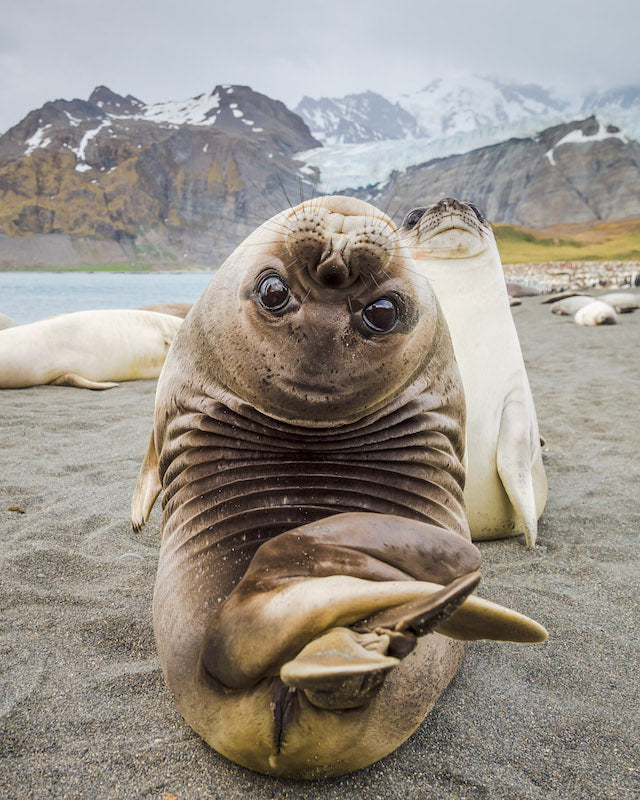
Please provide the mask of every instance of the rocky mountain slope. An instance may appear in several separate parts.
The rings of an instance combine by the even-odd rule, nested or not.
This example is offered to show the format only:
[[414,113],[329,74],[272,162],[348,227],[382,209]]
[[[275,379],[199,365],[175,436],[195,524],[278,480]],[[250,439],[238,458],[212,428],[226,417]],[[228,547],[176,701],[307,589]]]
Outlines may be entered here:
[[[317,107],[313,130],[325,137],[349,136],[356,143],[321,147],[303,119],[280,103],[243,86],[222,86],[186,101],[151,104],[98,87],[87,100],[55,100],[34,111],[0,137],[0,267],[118,263],[213,266],[219,264],[250,230],[281,208],[320,191],[341,191],[359,195],[399,213],[451,194],[480,204],[492,220],[531,227],[640,216],[640,152],[632,123],[639,115],[640,92],[632,87],[590,97],[589,103],[602,105],[597,117],[534,128],[525,113],[560,113],[559,101],[535,87],[517,87],[483,82],[468,95],[443,82],[436,82],[414,97],[414,114],[372,92]],[[428,114],[445,106],[449,107],[449,117],[437,116],[435,132],[450,131],[439,140],[415,136],[425,132]],[[609,111],[615,107],[630,123],[621,128],[610,122]],[[472,110],[484,90],[484,118]],[[504,127],[474,127],[501,118]],[[497,141],[495,137],[515,129],[517,135]]]
[[359,94],[346,95],[342,98],[325,98],[315,99],[305,96],[294,110],[305,121],[314,137],[326,145],[404,139],[408,137],[425,135],[415,117],[397,103],[393,103],[376,93],[369,91]]
[[78,250],[78,258],[218,264],[255,224],[285,205],[284,193],[298,197],[301,190],[311,194],[309,172],[291,156],[297,151],[318,146],[303,121],[281,103],[242,86],[218,86],[211,92],[183,102],[147,105],[132,96],[122,97],[101,86],[87,99],[46,103],[0,137],[0,264],[48,262],[45,251],[48,245],[64,260]]
[[349,189],[344,193],[356,194],[379,206],[395,210],[400,218],[410,208],[435,202],[446,195],[477,203],[492,221],[542,227],[563,223],[607,219],[621,219],[640,216],[640,144],[627,138],[616,126],[606,125],[593,116],[583,120],[552,127],[533,137],[515,139],[460,155],[431,160],[396,174],[387,182],[363,189]]

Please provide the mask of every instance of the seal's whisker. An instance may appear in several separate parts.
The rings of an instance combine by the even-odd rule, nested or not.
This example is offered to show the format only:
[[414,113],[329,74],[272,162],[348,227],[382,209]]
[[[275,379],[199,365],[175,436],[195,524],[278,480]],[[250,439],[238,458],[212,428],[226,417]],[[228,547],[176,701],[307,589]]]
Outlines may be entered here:
[[298,214],[296,209],[290,199],[287,193],[286,189],[282,180],[281,173],[278,171],[277,175],[279,183],[289,207],[293,212],[294,216],[297,218]]

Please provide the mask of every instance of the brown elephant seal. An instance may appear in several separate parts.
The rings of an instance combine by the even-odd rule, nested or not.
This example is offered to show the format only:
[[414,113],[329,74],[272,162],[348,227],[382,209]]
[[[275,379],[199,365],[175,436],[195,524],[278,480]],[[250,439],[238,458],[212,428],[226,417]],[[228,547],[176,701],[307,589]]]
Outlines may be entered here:
[[467,408],[467,455],[468,461],[465,501],[472,538],[479,540],[524,535],[527,546],[534,547],[537,535],[537,521],[546,504],[547,484],[542,458],[536,412],[517,333],[511,314],[503,270],[494,235],[485,217],[476,206],[449,197],[431,206],[416,209],[407,214],[399,233],[419,269],[430,281],[445,315],[464,385]]
[[62,385],[101,390],[117,386],[117,381],[157,378],[171,343],[182,322],[181,318],[146,311],[119,309],[82,311],[57,316],[0,331],[0,388],[19,388],[47,384]]
[[185,318],[193,305],[190,303],[165,303],[163,304],[156,304],[147,306],[139,307],[139,310],[153,311],[153,312],[171,315]]
[[268,220],[242,243],[218,271],[179,331],[158,383],[153,434],[132,501],[132,522],[137,531],[146,520],[159,491],[164,487],[161,546],[153,606],[156,641],[165,678],[186,721],[216,750],[238,763],[264,773],[305,779],[337,775],[368,765],[395,749],[415,730],[460,666],[462,639],[485,638],[540,641],[547,635],[535,621],[469,594],[479,579],[479,554],[470,542],[463,502],[464,399],[447,328],[430,286],[406,267],[409,259],[389,218],[369,204],[349,197],[327,197],[305,202]]

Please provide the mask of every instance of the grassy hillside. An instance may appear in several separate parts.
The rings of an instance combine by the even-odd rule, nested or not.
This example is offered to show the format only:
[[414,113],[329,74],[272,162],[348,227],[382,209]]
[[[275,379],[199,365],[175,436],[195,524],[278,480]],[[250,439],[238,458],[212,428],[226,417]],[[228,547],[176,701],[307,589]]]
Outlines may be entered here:
[[636,218],[627,220],[589,223],[568,224],[546,229],[531,229],[498,223],[493,226],[503,263],[515,264],[519,263],[553,261],[640,261],[640,219]]

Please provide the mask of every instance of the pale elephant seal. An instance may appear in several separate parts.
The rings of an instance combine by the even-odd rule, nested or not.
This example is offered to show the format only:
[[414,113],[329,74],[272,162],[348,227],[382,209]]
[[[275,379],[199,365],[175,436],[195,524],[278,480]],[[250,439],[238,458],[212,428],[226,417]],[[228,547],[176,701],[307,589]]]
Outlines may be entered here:
[[147,306],[139,307],[139,310],[143,310],[152,311],[158,313],[167,314],[184,318],[189,312],[192,306],[192,303],[165,303],[163,304],[156,304]]
[[604,302],[590,298],[591,302],[584,305],[575,313],[574,320],[577,324],[585,326],[590,326],[609,325],[617,323],[617,316],[612,306]]
[[578,310],[591,303],[595,300],[593,297],[586,295],[574,295],[560,300],[552,305],[550,310],[552,314],[568,316],[574,316]]
[[632,312],[640,307],[640,295],[626,292],[616,292],[605,294],[595,299],[607,303],[612,306],[617,314]]
[[517,334],[511,314],[501,262],[493,233],[483,214],[473,205],[447,198],[429,207],[416,209],[407,215],[400,231],[400,238],[409,250],[420,272],[428,278],[442,307],[451,335],[464,386],[467,406],[467,477],[465,499],[472,538],[480,540],[524,534],[527,546],[534,547],[537,534],[537,521],[546,503],[547,483],[542,458],[536,413]]
[[3,330],[7,328],[18,326],[17,322],[8,316],[1,312],[0,313],[0,330]]
[[157,390],[154,430],[131,504],[134,530],[143,525],[158,494],[164,488],[161,550],[153,604],[156,641],[165,678],[186,721],[216,750],[240,764],[269,774],[307,778],[341,774],[365,766],[391,752],[414,731],[459,667],[463,647],[455,638],[492,638],[539,642],[547,634],[531,619],[468,595],[478,581],[479,554],[470,543],[463,503],[464,402],[447,328],[429,285],[405,268],[409,260],[391,220],[368,203],[346,197],[328,197],[306,202],[266,221],[226,260],[188,316],[167,359]]
[[45,384],[63,385],[92,389],[108,389],[118,385],[115,381],[157,378],[170,345],[183,320],[178,317],[145,311],[125,310],[94,310],[69,313],[0,331],[0,388],[21,388]]

